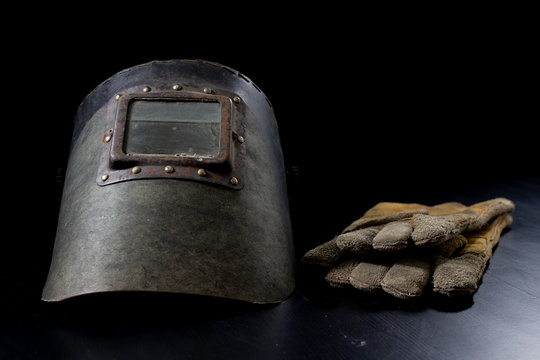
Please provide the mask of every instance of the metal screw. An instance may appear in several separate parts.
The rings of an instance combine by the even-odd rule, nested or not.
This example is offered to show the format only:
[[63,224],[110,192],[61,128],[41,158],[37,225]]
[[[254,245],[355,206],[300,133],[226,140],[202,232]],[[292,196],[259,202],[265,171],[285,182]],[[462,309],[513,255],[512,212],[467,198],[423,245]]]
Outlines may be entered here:
[[178,84],[176,84],[172,86],[173,90],[181,90],[182,88],[182,86]]
[[207,171],[204,169],[199,169],[197,173],[198,173],[199,176],[205,176],[207,175]]
[[151,88],[149,86],[145,86],[143,89],[144,90],[142,91],[146,93],[151,91]]
[[167,173],[171,173],[175,170],[174,169],[172,166],[168,165],[164,167],[164,171]]
[[213,90],[209,88],[204,88],[203,91],[204,93],[209,94],[213,93]]
[[242,102],[241,101],[241,98],[237,96],[233,97],[233,102],[238,103]]
[[136,167],[133,167],[131,171],[133,174],[137,174],[141,172],[141,168],[138,166],[134,166]]
[[239,182],[239,180],[235,177],[231,177],[230,179],[230,183],[233,185],[237,185]]
[[115,100],[119,100],[121,96],[122,95],[118,94],[115,96]]
[[101,180],[103,181],[107,181],[109,179],[109,175],[107,174],[105,174],[101,176]]

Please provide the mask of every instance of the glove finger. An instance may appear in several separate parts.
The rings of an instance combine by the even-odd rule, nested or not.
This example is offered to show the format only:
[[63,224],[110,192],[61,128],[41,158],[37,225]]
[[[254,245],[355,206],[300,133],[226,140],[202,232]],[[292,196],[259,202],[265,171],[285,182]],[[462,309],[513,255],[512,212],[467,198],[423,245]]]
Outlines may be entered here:
[[382,227],[383,226],[374,226],[353,231],[341,234],[336,238],[336,243],[338,247],[342,250],[358,254],[364,254],[368,252],[372,247],[373,238],[375,237]]
[[512,223],[512,217],[509,215],[501,215],[493,220],[483,228],[473,233],[467,233],[467,238],[468,242],[461,252],[459,256],[448,258],[440,257],[436,258],[435,268],[433,276],[433,290],[435,292],[447,295],[457,295],[472,294],[477,290],[478,284],[485,270],[486,265],[492,254],[493,247],[498,243],[501,233],[504,228]]
[[468,253],[459,256],[450,258],[437,257],[433,277],[433,290],[434,292],[450,296],[453,295],[466,295],[474,293],[477,289],[478,283],[484,271],[486,263],[480,254]]
[[406,258],[400,260],[393,265],[386,274],[383,279],[381,285],[384,291],[397,298],[406,299],[406,300],[416,298],[421,296],[432,275],[432,262],[426,259],[414,258]]
[[358,264],[351,272],[349,280],[352,286],[361,291],[371,293],[381,289],[381,284],[384,277],[390,268],[392,264],[386,261],[375,261],[364,261]]
[[412,222],[414,230],[411,235],[411,238],[415,246],[424,247],[428,247],[438,245],[453,238],[464,231],[470,224],[474,217],[472,214],[462,214],[464,213],[441,216],[434,216],[418,214],[413,217]]
[[368,227],[383,225],[390,222],[397,221],[409,218],[416,214],[428,214],[428,207],[424,205],[413,203],[408,204],[406,203],[401,203],[381,202],[370,209],[359,219],[350,224],[347,228],[344,229],[344,233]]
[[411,225],[409,222],[397,221],[386,224],[377,234],[373,239],[372,243],[373,249],[386,252],[395,252],[406,248],[410,237],[413,230]]
[[344,288],[350,286],[349,277],[354,268],[358,265],[359,261],[355,259],[350,259],[345,261],[330,269],[326,275],[325,279],[331,286],[339,288]]
[[336,238],[333,239],[314,248],[308,251],[302,258],[302,262],[309,264],[322,265],[320,266],[330,267],[334,266],[338,262],[340,258],[341,250],[336,243]]
[[476,219],[470,225],[466,231],[475,231],[485,227],[491,220],[501,215],[505,214],[509,214],[515,210],[515,204],[511,201],[505,198],[497,198],[477,203],[470,206],[470,210],[476,214]]

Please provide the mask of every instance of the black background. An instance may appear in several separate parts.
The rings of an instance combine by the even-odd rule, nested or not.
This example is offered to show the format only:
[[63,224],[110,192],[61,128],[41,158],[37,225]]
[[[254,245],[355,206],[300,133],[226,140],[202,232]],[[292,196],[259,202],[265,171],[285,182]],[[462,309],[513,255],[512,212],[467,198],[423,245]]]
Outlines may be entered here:
[[[44,306],[39,300],[49,267],[74,116],[81,101],[94,87],[120,70],[153,60],[182,59],[203,59],[224,64],[248,76],[271,100],[278,121],[285,161],[297,255],[332,237],[378,201],[434,202],[445,198],[444,194],[521,176],[538,177],[538,60],[539,23],[524,9],[484,9],[478,12],[416,9],[328,9],[323,7],[306,9],[270,8],[247,9],[237,4],[222,4],[209,15],[207,5],[174,11],[147,9],[135,16],[87,6],[61,14],[59,9],[52,9],[52,17],[34,8],[35,18],[22,17],[15,26],[5,29],[3,102],[4,106],[4,196],[7,213],[1,267],[4,346],[3,354],[25,358],[54,358],[56,349],[49,349],[39,335],[22,335],[47,333],[48,319],[64,312]],[[88,311],[95,315],[110,306],[98,300]],[[128,327],[132,324],[125,313],[118,321]],[[185,302],[191,306],[207,306],[206,301]],[[89,348],[85,358],[101,358]],[[130,313],[145,317],[135,307]],[[21,351],[26,341],[30,350]],[[117,304],[133,300],[121,298]],[[217,315],[218,309],[205,316]]]

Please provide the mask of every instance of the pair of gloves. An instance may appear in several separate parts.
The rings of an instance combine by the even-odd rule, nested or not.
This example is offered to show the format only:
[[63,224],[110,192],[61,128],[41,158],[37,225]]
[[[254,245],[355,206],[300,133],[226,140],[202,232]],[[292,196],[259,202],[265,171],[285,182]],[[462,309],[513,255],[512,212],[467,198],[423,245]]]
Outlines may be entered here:
[[353,287],[363,292],[374,293],[382,291],[400,299],[413,299],[421,297],[425,289],[432,286],[433,292],[450,296],[472,294],[476,291],[494,246],[498,243],[502,230],[513,222],[511,215],[515,208],[514,202],[504,198],[497,198],[467,206],[456,202],[443,203],[433,206],[411,203],[380,202],[333,239],[307,252],[302,259],[304,263],[320,265],[329,268],[325,280],[334,287]]

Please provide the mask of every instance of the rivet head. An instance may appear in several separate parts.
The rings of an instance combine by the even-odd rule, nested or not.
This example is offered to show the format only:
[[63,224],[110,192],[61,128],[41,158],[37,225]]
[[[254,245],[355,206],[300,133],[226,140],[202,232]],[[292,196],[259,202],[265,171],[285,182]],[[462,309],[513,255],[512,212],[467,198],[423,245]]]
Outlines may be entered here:
[[132,168],[131,171],[133,174],[137,174],[141,172],[141,168],[138,166],[136,166]]
[[203,92],[207,94],[212,94],[213,92],[213,90],[209,88],[205,88],[204,87]]
[[115,97],[115,100],[119,100],[121,97],[120,93],[119,95],[118,93]]
[[142,91],[146,93],[151,91],[151,88],[149,86],[145,86],[143,89],[144,90]]
[[238,103],[242,102],[241,101],[241,98],[237,96],[233,97],[233,102]]
[[112,139],[111,135],[106,135],[104,139],[105,142],[110,142],[111,138]]
[[164,171],[167,173],[171,173],[175,170],[174,169],[172,166],[168,165],[164,167]]
[[109,179],[109,175],[108,174],[104,174],[101,176],[101,180],[103,181],[107,181]]
[[237,141],[242,144],[246,141],[245,140],[243,136],[238,135],[237,137]]
[[174,85],[173,85],[172,89],[177,91],[182,89],[182,86],[180,84],[176,84]]
[[204,169],[198,169],[198,172],[197,172],[199,176],[205,176],[207,175],[207,171]]
[[229,180],[232,185],[238,185],[239,181],[236,177],[231,177],[230,180]]

